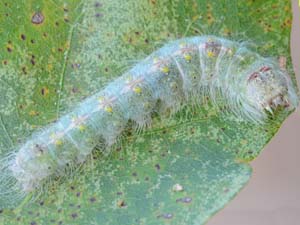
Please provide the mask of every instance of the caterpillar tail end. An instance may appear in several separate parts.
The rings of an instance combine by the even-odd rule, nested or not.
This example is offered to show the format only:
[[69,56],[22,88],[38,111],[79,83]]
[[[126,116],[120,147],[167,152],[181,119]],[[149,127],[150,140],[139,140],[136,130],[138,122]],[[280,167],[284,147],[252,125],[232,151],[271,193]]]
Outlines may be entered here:
[[4,209],[17,207],[19,205],[23,202],[27,195],[27,193],[23,190],[21,185],[18,181],[13,175],[12,171],[10,169],[11,156],[7,156],[0,160],[0,209]]

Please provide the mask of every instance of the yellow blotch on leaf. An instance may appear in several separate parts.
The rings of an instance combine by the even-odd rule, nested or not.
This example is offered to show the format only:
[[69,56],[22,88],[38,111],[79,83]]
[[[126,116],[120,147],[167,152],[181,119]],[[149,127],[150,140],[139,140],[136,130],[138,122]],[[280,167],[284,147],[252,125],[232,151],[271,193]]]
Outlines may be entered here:
[[38,112],[34,111],[36,110],[31,110],[29,113],[30,116],[34,116],[38,115]]

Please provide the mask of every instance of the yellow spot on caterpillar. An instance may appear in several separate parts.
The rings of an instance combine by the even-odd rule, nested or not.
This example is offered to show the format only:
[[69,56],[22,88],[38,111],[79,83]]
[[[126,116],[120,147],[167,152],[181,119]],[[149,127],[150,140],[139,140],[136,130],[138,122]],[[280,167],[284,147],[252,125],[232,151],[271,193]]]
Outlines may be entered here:
[[106,108],[105,106],[105,111],[109,113],[112,113],[113,111],[112,107],[111,106],[107,106]]
[[55,145],[60,146],[63,144],[62,140],[56,140],[55,143]]
[[142,91],[143,90],[139,87],[134,87],[133,90],[135,93],[140,94]]
[[208,52],[207,50],[207,55],[210,59],[211,58],[215,56],[214,52],[209,50]]
[[84,125],[79,125],[78,128],[80,131],[84,131],[86,128],[86,126]]
[[63,144],[63,141],[59,139],[59,135],[58,135],[54,133],[53,132],[50,136],[52,140],[55,145],[59,146]]
[[159,60],[156,56],[153,60],[154,63],[158,63],[159,61]]
[[179,44],[180,49],[181,48],[184,48],[186,45],[187,44],[183,42]]
[[227,51],[230,56],[234,55],[233,54],[233,51],[230,47]]
[[169,71],[169,67],[165,66],[164,65],[161,69],[162,72],[166,74],[169,73],[170,69]]
[[185,54],[184,57],[186,61],[191,61],[192,57],[191,55],[187,54]]

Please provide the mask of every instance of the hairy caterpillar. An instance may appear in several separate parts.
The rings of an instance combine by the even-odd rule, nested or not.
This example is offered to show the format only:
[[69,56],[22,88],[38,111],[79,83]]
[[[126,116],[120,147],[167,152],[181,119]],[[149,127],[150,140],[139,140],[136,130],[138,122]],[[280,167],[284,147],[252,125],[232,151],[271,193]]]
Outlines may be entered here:
[[175,113],[191,101],[201,104],[202,96],[209,95],[212,101],[217,103],[216,96],[222,96],[234,114],[255,123],[263,123],[267,117],[268,112],[272,113],[277,107],[294,108],[297,104],[297,95],[287,74],[274,59],[265,58],[250,50],[242,43],[236,42],[213,36],[198,36],[177,40],[169,43],[153,53],[120,77],[111,83],[103,90],[88,98],[78,105],[75,109],[41,131],[36,133],[16,151],[3,160],[1,164],[0,195],[3,199],[11,190],[24,195],[40,187],[42,183],[53,176],[60,176],[69,164],[74,165],[82,163],[101,139],[106,149],[113,145],[124,130],[129,121],[134,121],[139,129],[150,125],[153,113],[163,114],[167,110]]

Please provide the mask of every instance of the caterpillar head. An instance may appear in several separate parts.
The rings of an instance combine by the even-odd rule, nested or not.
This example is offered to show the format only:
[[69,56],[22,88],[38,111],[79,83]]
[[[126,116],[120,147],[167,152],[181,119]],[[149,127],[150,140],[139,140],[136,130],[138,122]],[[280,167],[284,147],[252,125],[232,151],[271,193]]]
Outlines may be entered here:
[[247,82],[247,96],[250,101],[250,103],[257,111],[262,112],[268,111],[272,113],[278,108],[286,108],[290,110],[296,107],[298,102],[298,98],[296,92],[293,87],[293,85],[287,73],[272,63],[266,63],[261,65],[253,72],[248,75]]

